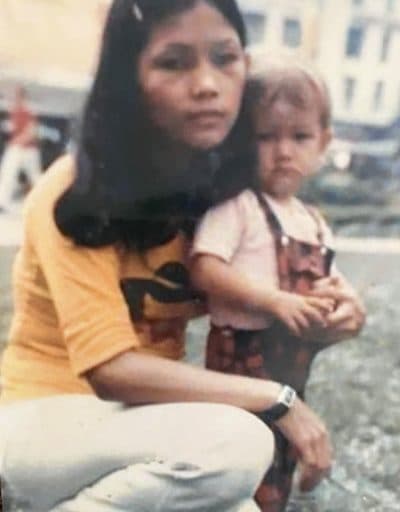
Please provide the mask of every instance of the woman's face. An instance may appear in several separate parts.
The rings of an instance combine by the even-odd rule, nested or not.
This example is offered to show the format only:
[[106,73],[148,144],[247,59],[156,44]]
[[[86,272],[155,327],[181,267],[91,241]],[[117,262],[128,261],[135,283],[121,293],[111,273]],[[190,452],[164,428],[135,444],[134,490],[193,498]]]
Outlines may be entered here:
[[145,107],[151,121],[169,140],[196,150],[207,150],[221,143],[228,134],[238,114],[247,73],[247,60],[238,35],[234,29],[219,11],[204,1],[200,1],[191,9],[168,19],[156,26],[151,33],[148,44],[140,55],[138,67],[139,84],[143,94]]

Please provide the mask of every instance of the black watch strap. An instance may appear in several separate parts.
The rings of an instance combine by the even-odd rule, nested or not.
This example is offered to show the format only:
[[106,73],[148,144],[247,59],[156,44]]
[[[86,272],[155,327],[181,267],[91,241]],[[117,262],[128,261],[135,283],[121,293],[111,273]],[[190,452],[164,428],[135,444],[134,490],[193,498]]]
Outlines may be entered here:
[[270,423],[278,420],[288,413],[288,412],[293,405],[296,398],[296,391],[288,385],[284,385],[281,390],[278,396],[277,402],[272,406],[264,411],[259,415],[263,421]]

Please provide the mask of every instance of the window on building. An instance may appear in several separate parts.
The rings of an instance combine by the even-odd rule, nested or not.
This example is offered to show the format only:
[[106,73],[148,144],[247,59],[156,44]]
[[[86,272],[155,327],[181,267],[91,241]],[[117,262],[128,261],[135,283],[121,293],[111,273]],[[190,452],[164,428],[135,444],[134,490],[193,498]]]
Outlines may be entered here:
[[350,77],[345,77],[344,82],[344,102],[345,108],[351,108],[353,103],[356,84],[356,80],[354,78]]
[[244,19],[246,26],[248,34],[250,44],[259,44],[264,40],[267,20],[265,15],[261,13],[252,12],[244,13]]
[[389,12],[393,11],[395,6],[396,0],[386,0],[386,11]]
[[283,43],[287,46],[292,48],[296,48],[301,44],[302,32],[300,23],[298,19],[294,18],[287,18],[284,20],[283,33]]
[[373,98],[373,105],[372,103],[373,110],[377,110],[382,107],[383,103],[384,95],[384,85],[383,81],[379,80],[381,81],[376,82]]
[[382,61],[386,61],[390,50],[390,46],[392,38],[392,30],[389,28],[385,28],[383,33],[380,60]]
[[361,54],[364,36],[364,28],[360,26],[353,26],[348,29],[346,48],[346,55],[350,57],[359,57]]
[[398,105],[397,112],[397,116],[399,116],[400,118],[400,88],[399,90]]

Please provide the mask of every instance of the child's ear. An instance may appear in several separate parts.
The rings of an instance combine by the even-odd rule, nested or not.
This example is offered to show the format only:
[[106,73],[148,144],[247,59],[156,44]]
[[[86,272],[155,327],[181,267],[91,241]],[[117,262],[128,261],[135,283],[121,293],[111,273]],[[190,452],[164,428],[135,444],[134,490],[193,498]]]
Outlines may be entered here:
[[251,59],[252,59],[250,54],[246,51],[245,54],[245,58],[246,72],[248,76],[250,70],[251,64]]
[[321,141],[321,152],[323,152],[325,151],[332,140],[333,136],[333,130],[330,128],[328,128],[323,131]]

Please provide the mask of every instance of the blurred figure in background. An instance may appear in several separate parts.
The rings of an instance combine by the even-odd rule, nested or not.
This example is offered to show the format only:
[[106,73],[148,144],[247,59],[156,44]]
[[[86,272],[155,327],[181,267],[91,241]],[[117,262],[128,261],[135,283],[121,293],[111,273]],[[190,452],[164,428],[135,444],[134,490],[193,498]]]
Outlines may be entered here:
[[14,193],[19,181],[20,172],[23,171],[26,179],[32,187],[39,177],[41,172],[41,163],[39,146],[38,141],[38,127],[37,118],[27,104],[26,93],[23,87],[18,86],[15,93],[14,103],[10,110],[10,116],[11,132],[9,140],[6,146],[0,167],[0,212],[9,210],[12,203]]

